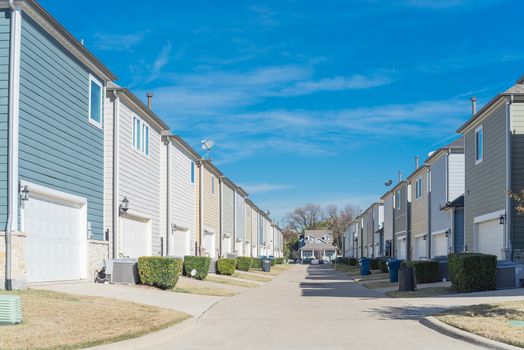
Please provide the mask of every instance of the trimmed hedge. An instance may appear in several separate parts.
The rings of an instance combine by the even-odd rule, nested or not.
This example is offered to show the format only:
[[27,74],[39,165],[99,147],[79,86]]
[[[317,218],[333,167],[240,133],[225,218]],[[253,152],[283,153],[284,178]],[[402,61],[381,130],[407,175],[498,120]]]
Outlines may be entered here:
[[276,264],[284,264],[284,258],[276,258],[275,260]]
[[478,253],[453,253],[448,255],[448,269],[453,288],[458,292],[469,292],[493,290],[496,288],[496,273],[497,257],[493,255],[482,254]]
[[250,257],[237,257],[236,262],[236,269],[240,270],[241,271],[249,271],[250,269],[253,265],[253,261],[254,259]]
[[[197,279],[202,280],[206,278],[208,274],[210,266],[211,261],[211,257],[193,256],[185,256],[183,265],[184,269],[184,275],[189,277],[193,277]],[[195,276],[191,276],[191,272],[193,269],[197,271]]]
[[379,270],[379,263],[380,259],[376,258],[372,258],[371,260],[370,258],[370,266],[371,270]]
[[349,258],[349,262],[348,260],[350,266],[357,266],[358,264],[358,259],[356,258]]
[[251,268],[256,269],[261,269],[261,262],[260,258],[256,257],[253,257],[252,260],[252,264]]
[[181,258],[145,256],[145,257],[138,257],[138,270],[140,282],[145,285],[154,286],[161,289],[169,289],[174,288],[182,271],[183,262]]
[[237,259],[227,258],[219,258],[217,261],[217,272],[218,274],[227,275],[233,275],[235,271],[237,263]]
[[270,258],[271,266],[275,266],[276,264],[276,262],[275,258],[272,258],[271,260]]
[[409,267],[413,267],[415,270],[415,274],[417,283],[433,283],[439,281],[439,263],[436,261],[404,261],[401,263],[401,267],[405,266]]
[[387,264],[388,263],[384,260],[379,260],[378,264],[379,266],[379,270],[384,273],[388,273],[389,272]]

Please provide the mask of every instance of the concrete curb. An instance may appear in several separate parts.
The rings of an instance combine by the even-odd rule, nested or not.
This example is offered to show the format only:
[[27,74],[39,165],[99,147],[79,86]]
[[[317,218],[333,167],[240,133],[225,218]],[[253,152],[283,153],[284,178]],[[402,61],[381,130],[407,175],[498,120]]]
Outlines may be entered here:
[[487,349],[500,350],[522,350],[522,348],[499,342],[492,340],[464,331],[452,326],[446,324],[440,321],[432,316],[428,316],[423,318],[419,320],[419,323],[444,335],[470,343]]

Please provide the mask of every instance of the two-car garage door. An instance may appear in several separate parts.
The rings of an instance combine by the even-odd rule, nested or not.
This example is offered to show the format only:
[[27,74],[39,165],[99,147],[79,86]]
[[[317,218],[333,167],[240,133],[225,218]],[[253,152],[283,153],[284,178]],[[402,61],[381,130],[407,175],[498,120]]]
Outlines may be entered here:
[[86,263],[86,220],[85,203],[70,201],[60,196],[56,196],[39,193],[32,187],[30,200],[25,202],[22,214],[23,229],[27,235],[27,282],[38,282],[68,280],[77,280],[85,277]]

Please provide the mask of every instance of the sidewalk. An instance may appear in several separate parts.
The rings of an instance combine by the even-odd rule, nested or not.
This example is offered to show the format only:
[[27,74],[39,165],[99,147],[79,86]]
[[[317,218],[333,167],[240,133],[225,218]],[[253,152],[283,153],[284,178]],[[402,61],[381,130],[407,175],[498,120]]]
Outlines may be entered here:
[[111,298],[128,301],[180,311],[196,317],[200,316],[213,305],[225,297],[198,295],[159,290],[151,287],[113,284],[96,284],[92,282],[83,281],[77,282],[57,284],[51,284],[32,286],[30,288],[49,290],[66,293]]

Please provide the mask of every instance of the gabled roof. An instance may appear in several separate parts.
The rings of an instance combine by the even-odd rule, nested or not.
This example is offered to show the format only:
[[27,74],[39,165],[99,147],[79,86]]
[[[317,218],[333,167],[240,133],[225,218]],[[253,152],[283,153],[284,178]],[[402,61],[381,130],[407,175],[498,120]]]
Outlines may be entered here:
[[463,153],[464,151],[464,138],[465,137],[461,136],[449,144],[440,148],[435,151],[431,153],[425,161],[425,163],[429,163],[431,162],[444,152],[450,151],[454,153]]
[[301,247],[300,250],[335,250],[337,249],[334,245],[325,243],[309,243],[311,244],[307,244]]
[[317,238],[321,238],[325,236],[326,235],[333,235],[333,231],[331,230],[305,230],[304,233],[305,236],[311,236]]
[[409,181],[424,170],[428,170],[429,168],[429,167],[426,163],[418,168],[407,177],[408,182]]
[[391,189],[391,192],[395,192],[398,189],[404,185],[408,185],[408,182],[405,180],[403,180],[399,182]]

